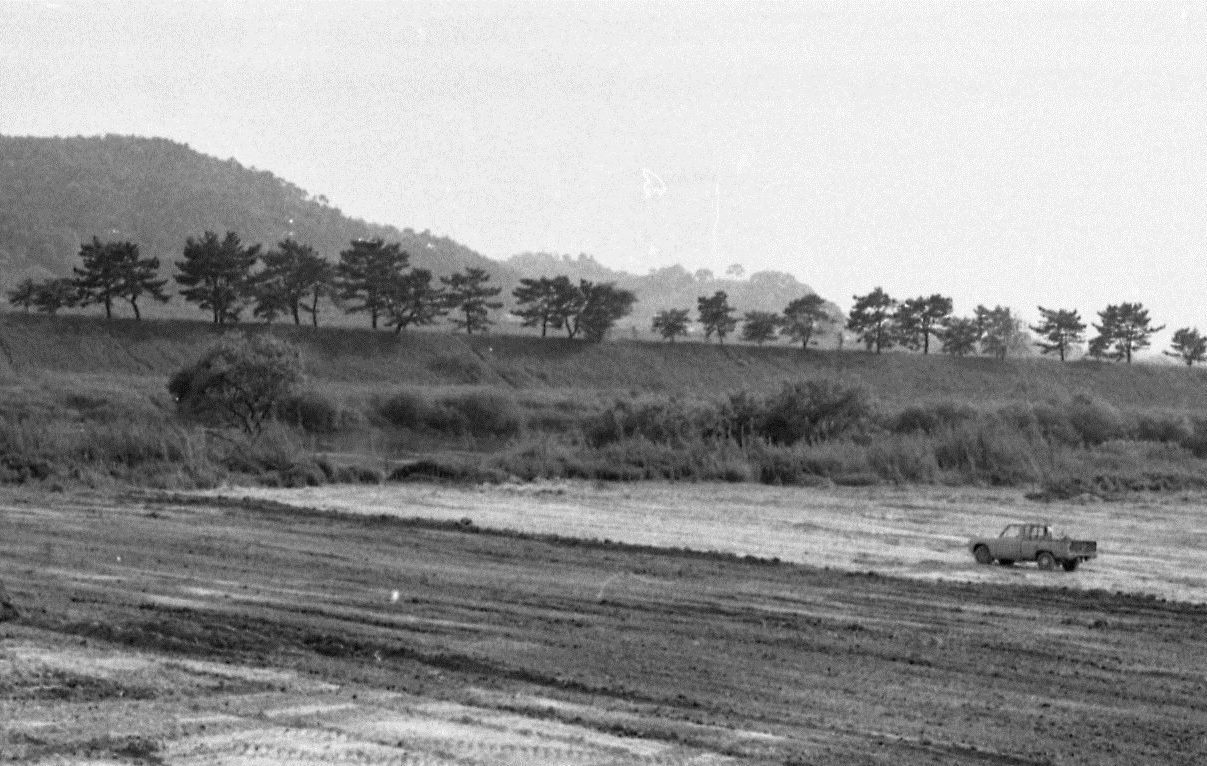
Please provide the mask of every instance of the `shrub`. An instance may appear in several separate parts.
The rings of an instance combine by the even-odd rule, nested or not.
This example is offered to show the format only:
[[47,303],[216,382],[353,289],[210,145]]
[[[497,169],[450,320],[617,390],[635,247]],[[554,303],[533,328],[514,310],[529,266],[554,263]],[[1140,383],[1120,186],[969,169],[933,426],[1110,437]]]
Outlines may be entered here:
[[376,408],[379,415],[391,424],[397,427],[415,430],[429,430],[438,432],[461,433],[465,430],[465,423],[459,414],[451,411],[441,402],[417,391],[405,390],[396,393],[378,404]]
[[640,438],[653,443],[683,445],[699,440],[718,430],[719,418],[715,408],[706,404],[689,404],[674,398],[663,401],[617,401],[610,409],[585,419],[582,428],[584,437],[591,446],[600,447],[629,439]]
[[198,361],[171,376],[168,387],[181,413],[239,427],[248,434],[259,434],[281,400],[290,394],[302,380],[302,370],[298,348],[268,335],[248,336],[233,334],[225,336],[206,350]]
[[940,402],[906,407],[888,420],[887,428],[897,434],[904,434],[921,432],[929,434],[956,426],[964,422],[977,418],[978,414],[974,409],[966,405],[960,405],[950,402]]
[[863,388],[848,387],[831,381],[807,381],[802,383],[786,384],[781,390],[766,401],[762,433],[771,443],[791,445],[803,440],[811,444],[839,437],[866,428],[870,421],[871,409],[867,393]]
[[1126,438],[1128,429],[1125,421],[1118,411],[1111,405],[1093,400],[1086,396],[1080,395],[1073,399],[1067,410],[1069,424],[1079,436],[1083,444],[1093,446],[1113,439]]
[[1134,434],[1137,439],[1147,441],[1171,443],[1182,445],[1190,444],[1196,432],[1189,419],[1184,416],[1171,413],[1150,413],[1138,414],[1135,419]]
[[310,433],[321,434],[331,434],[337,432],[342,426],[343,414],[339,405],[319,391],[311,390],[304,390],[286,395],[277,403],[275,413],[278,420]]
[[443,402],[445,407],[456,415],[456,419],[464,430],[477,436],[509,437],[520,433],[524,427],[524,418],[520,407],[513,398],[492,392],[471,392],[447,398]]

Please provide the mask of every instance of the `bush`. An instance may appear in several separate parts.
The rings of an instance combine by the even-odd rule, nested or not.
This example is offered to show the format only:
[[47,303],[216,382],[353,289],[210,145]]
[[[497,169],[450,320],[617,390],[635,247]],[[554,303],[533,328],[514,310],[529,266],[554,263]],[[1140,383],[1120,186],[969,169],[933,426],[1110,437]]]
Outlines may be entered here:
[[446,408],[456,414],[458,421],[466,431],[476,436],[510,437],[518,434],[524,429],[524,418],[520,407],[513,398],[488,391],[486,392],[472,392],[446,398],[443,403]]
[[313,390],[305,390],[284,396],[277,404],[275,413],[278,420],[308,433],[321,434],[332,434],[341,429],[344,414],[338,404],[320,392]]
[[1092,446],[1114,439],[1126,438],[1128,429],[1125,421],[1118,411],[1111,405],[1093,400],[1086,396],[1080,395],[1073,399],[1068,408],[1068,422],[1080,438],[1082,444]]
[[1169,443],[1181,445],[1190,445],[1195,434],[1195,428],[1185,416],[1169,413],[1141,413],[1135,417],[1134,435],[1138,440]]
[[977,419],[978,413],[968,405],[959,405],[949,402],[941,402],[907,407],[888,419],[887,428],[897,434],[922,433],[930,434],[957,426],[967,421]]
[[618,401],[608,410],[585,419],[582,426],[583,435],[588,444],[597,447],[637,438],[659,444],[684,445],[706,437],[718,429],[719,419],[716,409],[708,404],[689,404],[673,398],[665,401]]
[[299,351],[295,346],[268,335],[248,336],[233,334],[225,336],[206,350],[198,361],[171,376],[168,387],[182,413],[214,422],[237,426],[249,434],[260,434],[266,421],[275,413],[279,402],[292,393],[303,377]]
[[785,384],[779,393],[769,398],[765,404],[765,412],[761,430],[763,436],[773,443],[790,445],[802,440],[812,444],[846,435],[866,428],[870,421],[872,412],[867,393],[863,388],[849,387],[830,381],[808,381],[801,383]]

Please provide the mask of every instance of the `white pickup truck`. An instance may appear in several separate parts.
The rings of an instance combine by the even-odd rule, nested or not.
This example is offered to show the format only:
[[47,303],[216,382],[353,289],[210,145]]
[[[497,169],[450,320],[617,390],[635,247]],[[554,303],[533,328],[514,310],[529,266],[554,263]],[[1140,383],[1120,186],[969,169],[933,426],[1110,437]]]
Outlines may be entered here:
[[1082,562],[1097,557],[1097,541],[1073,540],[1067,536],[1056,538],[1047,524],[1029,523],[1009,524],[997,538],[973,538],[969,544],[969,549],[979,564],[988,565],[996,561],[1002,565],[1008,566],[1020,561],[1036,561],[1040,570],[1053,570],[1058,562],[1065,571],[1074,571]]

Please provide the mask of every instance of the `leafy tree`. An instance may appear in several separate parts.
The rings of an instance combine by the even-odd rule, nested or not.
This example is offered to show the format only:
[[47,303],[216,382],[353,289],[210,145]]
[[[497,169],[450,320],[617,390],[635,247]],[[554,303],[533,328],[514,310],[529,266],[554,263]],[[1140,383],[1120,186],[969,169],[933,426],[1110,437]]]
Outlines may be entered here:
[[764,311],[752,311],[745,314],[742,332],[742,339],[749,342],[754,342],[761,346],[764,343],[775,338],[783,319],[777,313]]
[[729,334],[737,326],[738,320],[732,316],[735,309],[728,304],[727,292],[718,290],[711,297],[699,296],[697,300],[699,320],[703,327],[706,339],[710,338],[713,334],[717,335],[719,343],[723,344],[725,336]]
[[393,326],[396,334],[410,326],[423,326],[432,324],[441,316],[447,313],[445,298],[442,290],[433,284],[433,275],[429,270],[417,268],[393,280],[386,294],[386,324]]
[[1083,342],[1086,326],[1076,309],[1063,309],[1051,310],[1038,306],[1043,321],[1037,325],[1032,325],[1030,329],[1049,341],[1039,343],[1044,354],[1057,352],[1061,361],[1065,361],[1068,349]]
[[583,279],[579,288],[583,296],[582,308],[574,321],[586,340],[597,343],[602,341],[615,322],[630,313],[632,306],[637,300],[635,294],[627,290],[617,288],[613,283],[592,283]]
[[402,275],[409,261],[409,256],[398,243],[385,243],[381,238],[353,240],[350,248],[340,252],[340,260],[335,269],[334,282],[339,299],[350,302],[345,309],[349,313],[369,312],[372,328],[377,330],[379,317],[385,313],[387,306],[387,295],[394,281]]
[[802,350],[807,350],[809,344],[822,325],[832,323],[834,319],[821,296],[814,293],[792,300],[784,310],[780,329],[781,333],[802,344]]
[[8,291],[7,296],[9,302],[13,305],[22,307],[25,313],[29,313],[30,309],[35,303],[38,288],[38,284],[32,279],[27,278]]
[[879,286],[864,296],[853,296],[855,302],[848,318],[847,328],[857,334],[869,351],[874,350],[878,354],[884,349],[891,348],[893,344],[893,318],[897,302],[883,291]]
[[1099,334],[1095,339],[1104,349],[1110,349],[1104,355],[1117,360],[1124,360],[1130,364],[1134,353],[1142,350],[1150,345],[1150,339],[1153,334],[1162,330],[1164,326],[1152,327],[1148,311],[1139,303],[1123,303],[1115,305],[1108,305],[1099,315],[1101,323],[1093,325]]
[[487,287],[485,283],[491,278],[483,268],[469,267],[463,272],[455,273],[447,277],[441,277],[441,281],[446,285],[447,306],[459,314],[452,319],[456,326],[471,334],[475,331],[485,332],[492,323],[488,316],[489,310],[501,308],[503,304],[489,299],[500,294],[502,287]]
[[[312,314],[312,320],[317,324],[317,302],[329,289],[333,274],[332,267],[309,246],[290,239],[286,239],[279,242],[276,248],[263,255],[264,268],[255,278],[256,313],[268,319],[279,314],[287,314],[292,317],[296,325],[300,325],[302,312],[307,311]],[[305,307],[308,299],[310,308]]]
[[184,260],[175,263],[179,271],[175,278],[182,287],[180,293],[186,299],[211,312],[213,324],[220,325],[237,321],[245,300],[250,295],[252,285],[251,270],[257,261],[260,245],[243,247],[237,234],[228,231],[222,240],[213,231],[206,231],[200,240],[188,238],[183,252]]
[[652,322],[652,329],[660,335],[663,339],[673,343],[677,336],[687,336],[689,321],[689,309],[664,309],[655,315]]
[[169,380],[168,388],[183,413],[229,425],[234,425],[251,435],[258,435],[281,401],[296,389],[304,378],[298,348],[268,335],[226,335],[206,350],[197,362],[176,372]]
[[77,305],[79,298],[78,290],[73,280],[69,278],[54,278],[36,284],[33,302],[38,311],[45,313],[52,317],[56,315],[59,310]]
[[898,337],[903,346],[915,351],[921,349],[924,355],[929,353],[929,341],[942,325],[945,319],[951,315],[953,306],[952,299],[938,294],[934,294],[928,297],[924,296],[907,299],[898,306],[894,316],[894,322]]
[[1181,328],[1175,331],[1171,345],[1171,349],[1162,353],[1166,355],[1181,359],[1188,367],[1197,362],[1201,362],[1207,359],[1207,339],[1195,328]]
[[945,321],[939,333],[943,353],[960,357],[975,353],[982,337],[982,324],[973,318],[948,317]]
[[980,304],[976,310],[976,319],[981,329],[981,345],[983,353],[994,356],[999,359],[1005,359],[1009,352],[1021,349],[1025,343],[1021,322],[1008,307],[996,306],[991,310]]
[[565,318],[560,310],[565,286],[572,286],[567,276],[555,278],[542,277],[536,279],[528,278],[521,279],[519,285],[512,291],[517,303],[517,308],[513,313],[523,319],[522,326],[529,327],[541,326],[541,337],[547,337],[547,329],[551,326],[557,329]]

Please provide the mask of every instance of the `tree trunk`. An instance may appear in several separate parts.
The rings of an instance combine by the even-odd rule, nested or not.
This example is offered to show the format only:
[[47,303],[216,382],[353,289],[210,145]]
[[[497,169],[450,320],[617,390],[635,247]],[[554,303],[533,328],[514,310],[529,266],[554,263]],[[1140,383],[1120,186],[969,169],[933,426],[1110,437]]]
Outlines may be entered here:
[[136,321],[141,321],[141,316],[139,308],[137,304],[137,299],[133,297],[129,299],[129,301],[132,307]]
[[295,326],[300,326],[299,305],[297,301],[293,301],[291,305],[291,309],[293,318],[295,322]]
[[107,320],[112,318],[112,298],[107,292],[104,298],[104,303],[106,314],[106,318]]

